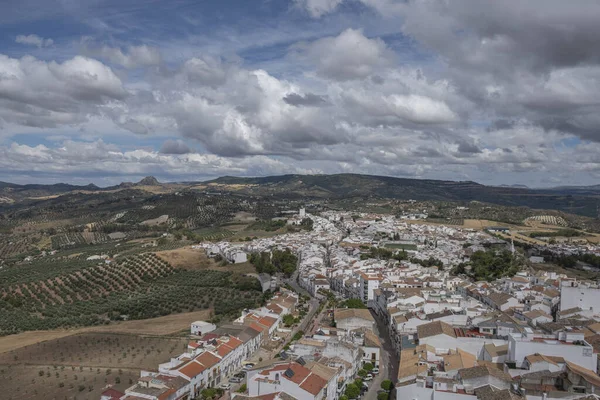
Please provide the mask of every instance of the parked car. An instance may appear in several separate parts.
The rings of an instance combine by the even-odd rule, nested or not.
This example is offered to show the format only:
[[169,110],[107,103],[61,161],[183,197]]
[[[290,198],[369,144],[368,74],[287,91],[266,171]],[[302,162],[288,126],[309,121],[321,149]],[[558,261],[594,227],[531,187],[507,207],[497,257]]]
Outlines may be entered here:
[[373,375],[371,374],[367,374],[363,379],[363,381],[369,381],[373,380]]
[[229,380],[230,383],[241,383],[243,379],[243,378],[236,376],[232,377]]
[[255,365],[256,364],[250,363],[246,363],[243,367],[244,370],[248,370],[252,369]]
[[229,390],[231,388],[231,384],[227,383],[224,383],[220,385],[220,388],[224,390]]
[[377,368],[373,368],[371,371],[372,374],[378,374],[379,372],[379,368],[375,367]]

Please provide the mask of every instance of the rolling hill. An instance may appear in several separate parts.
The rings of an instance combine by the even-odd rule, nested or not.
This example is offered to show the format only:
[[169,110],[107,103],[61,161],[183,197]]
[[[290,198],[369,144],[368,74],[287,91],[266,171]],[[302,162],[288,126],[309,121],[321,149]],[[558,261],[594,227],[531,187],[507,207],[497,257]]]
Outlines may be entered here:
[[508,206],[523,206],[538,209],[557,210],[592,217],[597,217],[597,206],[600,202],[600,185],[584,187],[561,187],[549,189],[531,189],[523,187],[505,186],[488,186],[470,181],[452,181],[413,179],[354,174],[336,174],[332,175],[287,175],[249,178],[227,176],[204,182],[190,182],[175,184],[164,184],[152,177],[147,177],[137,183],[129,183],[100,189],[96,185],[78,186],[66,184],[42,185],[18,185],[0,182],[0,196],[17,201],[21,199],[62,194],[77,191],[97,192],[137,187],[164,187],[179,191],[187,189],[227,192],[256,196],[274,196],[293,199],[304,198],[326,199],[357,198],[383,198],[465,202],[466,201],[477,201]]

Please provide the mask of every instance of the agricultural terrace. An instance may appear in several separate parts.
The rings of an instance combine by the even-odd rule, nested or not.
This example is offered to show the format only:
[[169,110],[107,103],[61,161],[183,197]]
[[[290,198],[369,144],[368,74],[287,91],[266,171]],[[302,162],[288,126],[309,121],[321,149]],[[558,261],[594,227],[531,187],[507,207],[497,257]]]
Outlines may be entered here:
[[52,398],[59,399],[97,399],[108,383],[122,391],[131,385],[139,376],[140,369],[154,369],[157,365],[182,352],[186,346],[186,338],[148,337],[132,335],[106,334],[91,333],[72,336],[35,344],[0,354],[0,379],[3,383],[3,398],[24,399]]
[[[78,260],[60,263],[41,269],[11,268],[0,270],[0,334],[10,334],[30,330],[42,330],[63,327],[86,326],[105,324],[111,320],[130,319],[143,319],[178,313],[213,308],[216,315],[235,314],[242,308],[254,307],[262,301],[262,295],[259,283],[254,278],[217,271],[192,271],[175,269],[169,263],[150,253],[125,258],[110,264]],[[28,272],[34,276],[26,276]]]
[[52,246],[53,249],[58,249],[66,247],[77,246],[89,244],[103,243],[109,241],[110,237],[106,234],[101,232],[69,232],[51,236]]
[[0,260],[9,258],[25,253],[32,250],[32,246],[34,238],[30,236],[22,237],[24,236],[18,236],[14,237],[8,238],[0,241]]

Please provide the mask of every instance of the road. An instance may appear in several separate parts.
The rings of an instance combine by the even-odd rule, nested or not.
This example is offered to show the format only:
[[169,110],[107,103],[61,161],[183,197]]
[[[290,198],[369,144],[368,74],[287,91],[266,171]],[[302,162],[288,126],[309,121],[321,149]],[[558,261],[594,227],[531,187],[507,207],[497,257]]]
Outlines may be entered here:
[[[382,346],[380,358],[379,374],[375,375],[374,380],[369,384],[369,389],[365,394],[364,399],[377,399],[377,391],[381,389],[381,382],[386,379],[396,382],[398,373],[399,358],[394,350],[387,326],[383,322],[371,309],[371,313],[376,322],[375,329],[375,333],[379,338]],[[393,389],[390,398],[393,398],[395,392]]]

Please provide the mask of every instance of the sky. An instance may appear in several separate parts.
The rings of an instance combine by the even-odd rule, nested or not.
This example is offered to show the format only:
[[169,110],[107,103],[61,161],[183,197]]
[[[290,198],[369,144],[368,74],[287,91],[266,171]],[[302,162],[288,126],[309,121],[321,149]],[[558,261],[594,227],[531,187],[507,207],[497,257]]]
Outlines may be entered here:
[[470,181],[493,185],[516,184],[540,187],[600,184],[600,2],[593,0],[501,0],[5,0],[0,3],[0,180],[18,183],[68,183],[106,186],[152,175],[163,181],[204,180],[226,175],[245,176],[297,174],[359,173],[402,177]]

